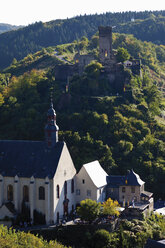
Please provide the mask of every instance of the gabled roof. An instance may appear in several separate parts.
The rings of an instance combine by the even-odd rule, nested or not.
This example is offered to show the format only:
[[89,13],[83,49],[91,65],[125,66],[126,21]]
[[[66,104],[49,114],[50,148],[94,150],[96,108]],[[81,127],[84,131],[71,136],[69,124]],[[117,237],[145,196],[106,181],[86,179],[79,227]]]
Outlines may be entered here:
[[26,177],[30,178],[32,175],[36,178],[43,178],[48,177],[52,179],[56,171],[61,154],[65,143],[63,142],[58,142],[53,149],[47,149],[45,142],[41,141],[11,141],[7,140],[5,141],[0,141],[0,174],[3,176],[13,177],[17,175],[19,177]]
[[152,240],[150,239],[148,239],[146,245],[143,247],[148,248],[163,248],[164,247],[165,248],[165,242]]
[[107,177],[107,183],[109,187],[113,187],[115,188],[121,186],[140,186],[144,184],[146,182],[143,182],[140,178],[138,174],[136,174],[132,169],[131,172],[130,170],[126,176],[117,176],[111,175]]
[[130,171],[129,171],[126,177],[127,183],[127,185],[134,186],[140,186],[144,184],[145,182],[141,180],[139,175],[134,172],[133,169]]
[[83,165],[84,168],[91,179],[96,187],[99,188],[105,186],[107,184],[107,180],[106,179],[108,175],[103,169],[98,161],[97,160],[92,162],[91,162]]

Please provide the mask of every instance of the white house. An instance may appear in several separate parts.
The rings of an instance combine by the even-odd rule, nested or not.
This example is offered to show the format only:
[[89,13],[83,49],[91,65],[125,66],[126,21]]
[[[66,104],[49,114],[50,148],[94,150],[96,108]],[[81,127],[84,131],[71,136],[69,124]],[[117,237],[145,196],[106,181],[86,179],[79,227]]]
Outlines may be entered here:
[[76,177],[76,203],[78,203],[82,200],[89,198],[98,202],[103,202],[105,199],[105,188],[107,184],[107,178],[108,174],[105,172],[101,166],[98,161],[94,161],[90,163],[88,163],[83,165]]

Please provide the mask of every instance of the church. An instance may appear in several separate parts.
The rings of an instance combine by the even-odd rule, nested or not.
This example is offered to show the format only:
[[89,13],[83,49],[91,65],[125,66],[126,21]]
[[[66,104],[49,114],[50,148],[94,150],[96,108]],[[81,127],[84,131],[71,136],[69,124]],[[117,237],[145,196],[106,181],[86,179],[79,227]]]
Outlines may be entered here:
[[[47,123],[45,127],[45,141],[0,140],[0,219],[2,219],[6,216],[13,217],[13,215],[21,212],[23,202],[29,209],[30,213],[30,219],[33,220],[35,211],[44,215],[45,221],[48,224],[57,222],[76,208],[76,206],[82,199],[80,192],[82,189],[87,192],[86,196],[84,192],[84,198],[90,198],[90,194],[94,195],[94,190],[97,195],[97,191],[102,192],[98,194],[103,195],[103,190],[106,183],[106,174],[101,167],[97,160],[95,162],[98,172],[95,171],[95,177],[99,177],[100,170],[102,173],[102,184],[95,186],[92,180],[88,181],[86,177],[81,178],[77,177],[76,170],[66,144],[67,143],[58,141],[58,131],[59,129],[56,123],[56,114],[52,102],[50,108],[47,113]],[[105,195],[103,196],[99,196],[102,201]],[[78,183],[79,189],[75,188]],[[98,200],[97,196],[93,198],[93,199]]]

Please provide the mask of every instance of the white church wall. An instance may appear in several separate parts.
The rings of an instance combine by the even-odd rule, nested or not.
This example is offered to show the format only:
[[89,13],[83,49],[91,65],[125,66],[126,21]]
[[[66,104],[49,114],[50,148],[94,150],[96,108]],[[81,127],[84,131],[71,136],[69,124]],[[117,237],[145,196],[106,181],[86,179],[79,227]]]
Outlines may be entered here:
[[[24,186],[28,186],[29,192],[29,201],[26,202],[26,205],[29,206],[30,210],[31,218],[33,218],[33,211],[36,210],[46,215],[47,215],[49,210],[47,209],[48,201],[46,204],[46,193],[47,195],[46,188],[45,179],[35,178],[32,183],[30,178],[17,177],[16,181],[14,177],[4,177],[1,179],[0,186],[0,198],[2,203],[1,205],[7,202],[8,202],[7,195],[7,189],[9,185],[13,185],[13,201],[12,201],[17,211],[20,212],[21,210],[23,199],[23,188]],[[41,186],[45,188],[45,200],[40,200],[39,197],[39,187]],[[53,188],[52,186],[53,184],[51,179],[50,186],[50,192],[51,192]],[[52,201],[52,197],[49,201],[50,202]]]
[[[57,213],[59,213],[59,217],[63,219],[64,209],[63,203],[65,198],[64,195],[64,186],[65,180],[67,183],[67,199],[69,199],[68,209],[68,213],[70,213],[72,209],[72,205],[74,205],[75,208],[75,187],[76,185],[75,180],[76,170],[73,163],[72,159],[67,148],[66,144],[64,144],[63,151],[62,151],[58,166],[53,180],[53,184],[54,194],[53,196],[54,200],[53,199],[52,217],[56,223],[57,219]],[[71,187],[72,179],[74,179],[74,191],[72,194],[71,190]],[[57,198],[57,185],[59,185],[59,198]]]
[[103,187],[98,189],[97,190],[97,202],[104,202],[105,200],[105,195],[106,197],[105,191],[105,187]]

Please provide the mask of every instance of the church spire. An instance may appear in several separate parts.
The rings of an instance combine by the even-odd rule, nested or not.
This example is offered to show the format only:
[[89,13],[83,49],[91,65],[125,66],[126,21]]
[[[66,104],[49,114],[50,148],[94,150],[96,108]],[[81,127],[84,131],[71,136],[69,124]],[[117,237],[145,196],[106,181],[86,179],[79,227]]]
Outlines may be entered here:
[[58,132],[59,128],[56,123],[56,113],[53,107],[53,105],[52,96],[51,99],[50,107],[47,113],[47,123],[45,127],[45,137],[48,148],[53,148],[58,141]]

